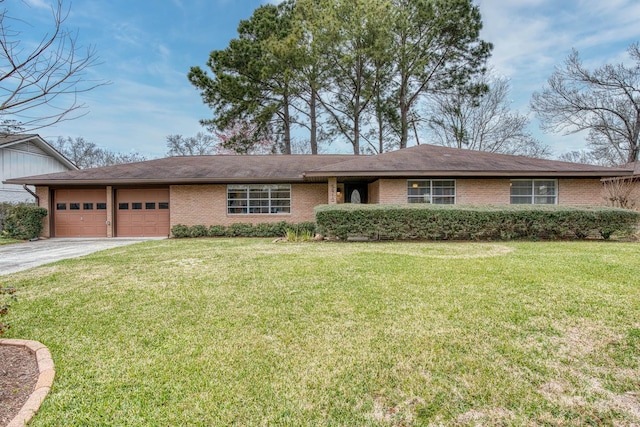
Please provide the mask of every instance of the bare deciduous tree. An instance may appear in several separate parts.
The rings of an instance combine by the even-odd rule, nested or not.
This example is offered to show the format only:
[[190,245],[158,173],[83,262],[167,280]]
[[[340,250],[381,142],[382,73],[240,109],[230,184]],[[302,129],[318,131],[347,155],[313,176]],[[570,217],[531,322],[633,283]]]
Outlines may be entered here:
[[174,135],[170,135],[166,137],[168,150],[167,153],[168,156],[190,156],[214,154],[217,144],[217,140],[213,136],[198,132],[196,136],[188,137],[184,137],[178,134]]
[[636,177],[617,177],[603,180],[604,197],[608,204],[613,207],[617,207],[627,209],[632,209],[636,207],[639,200],[640,194],[638,194],[638,190],[640,187],[640,180]]
[[146,156],[136,152],[128,153],[122,153],[114,152],[104,148],[99,147],[95,143],[88,141],[81,137],[77,137],[74,139],[70,137],[65,138],[59,137],[56,142],[50,144],[81,169],[106,166],[117,164],[130,163],[147,160]]
[[628,53],[636,63],[631,68],[623,64],[613,65],[608,64],[591,71],[584,67],[576,50],[566,60],[563,68],[557,68],[549,79],[546,87],[539,93],[534,94],[530,105],[540,119],[545,130],[567,134],[588,131],[587,143],[592,150],[596,151],[598,157],[610,157],[615,165],[638,161],[640,149],[640,49],[637,43],[628,47]]
[[62,0],[58,0],[53,3],[51,28],[33,46],[24,40],[25,27],[32,31],[35,24],[30,24],[28,18],[12,15],[7,7],[0,7],[0,125],[11,124],[17,125],[20,131],[31,131],[63,121],[78,118],[85,114],[81,111],[86,107],[78,98],[78,94],[89,91],[108,82],[87,80],[85,72],[99,62],[93,47],[81,48],[77,42],[77,33],[66,29],[64,25],[69,13]]
[[434,142],[440,145],[473,150],[537,157],[549,157],[551,153],[549,147],[536,140],[527,129],[529,122],[527,116],[511,111],[508,97],[509,93],[509,81],[502,78],[491,80],[486,76],[481,76],[473,80],[473,89],[487,89],[479,93],[468,88],[459,88],[451,92],[433,95],[428,114],[427,126]]

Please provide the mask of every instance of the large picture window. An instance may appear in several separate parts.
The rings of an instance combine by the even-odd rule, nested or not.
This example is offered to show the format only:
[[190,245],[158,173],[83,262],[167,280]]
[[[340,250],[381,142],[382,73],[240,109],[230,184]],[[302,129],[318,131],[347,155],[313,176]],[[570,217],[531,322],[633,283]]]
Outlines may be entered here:
[[557,180],[541,179],[528,179],[526,180],[512,180],[511,183],[510,199],[511,204],[557,204]]
[[421,203],[444,204],[455,204],[456,183],[455,180],[409,180],[407,189],[408,203]]
[[278,184],[276,185],[227,185],[227,210],[228,214],[288,214],[291,210],[291,186]]

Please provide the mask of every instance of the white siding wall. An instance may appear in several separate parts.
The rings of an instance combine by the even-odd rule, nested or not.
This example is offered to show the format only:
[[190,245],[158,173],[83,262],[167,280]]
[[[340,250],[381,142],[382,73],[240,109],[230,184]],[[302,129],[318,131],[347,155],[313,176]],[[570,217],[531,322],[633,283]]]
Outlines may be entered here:
[[15,202],[34,201],[33,197],[19,185],[2,184],[2,181],[12,178],[44,174],[67,171],[69,168],[62,164],[56,159],[47,154],[30,141],[4,148],[0,148],[0,202],[6,201]]

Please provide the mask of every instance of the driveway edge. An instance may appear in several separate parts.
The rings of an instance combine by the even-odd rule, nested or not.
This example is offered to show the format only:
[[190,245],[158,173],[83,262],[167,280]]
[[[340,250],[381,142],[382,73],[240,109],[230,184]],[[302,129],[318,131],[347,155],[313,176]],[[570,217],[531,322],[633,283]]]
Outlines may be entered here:
[[54,363],[48,348],[41,343],[37,341],[17,339],[0,339],[0,345],[8,345],[19,346],[30,350],[36,358],[39,373],[37,382],[31,395],[14,418],[9,423],[6,427],[22,427],[26,425],[38,411],[43,401],[48,394],[52,386],[55,375]]

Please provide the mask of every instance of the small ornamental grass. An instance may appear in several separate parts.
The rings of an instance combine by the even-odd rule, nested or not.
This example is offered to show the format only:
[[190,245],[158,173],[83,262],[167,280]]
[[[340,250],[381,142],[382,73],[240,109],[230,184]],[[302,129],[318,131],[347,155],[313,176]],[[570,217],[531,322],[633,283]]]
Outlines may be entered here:
[[507,242],[473,243],[393,242],[274,244],[271,239],[203,238],[143,242],[0,277],[0,286],[15,286],[20,296],[7,317],[13,326],[4,336],[37,340],[49,346],[57,367],[54,387],[30,426],[177,425],[319,425],[358,426],[442,425],[567,426],[640,424],[640,244],[624,242]]

